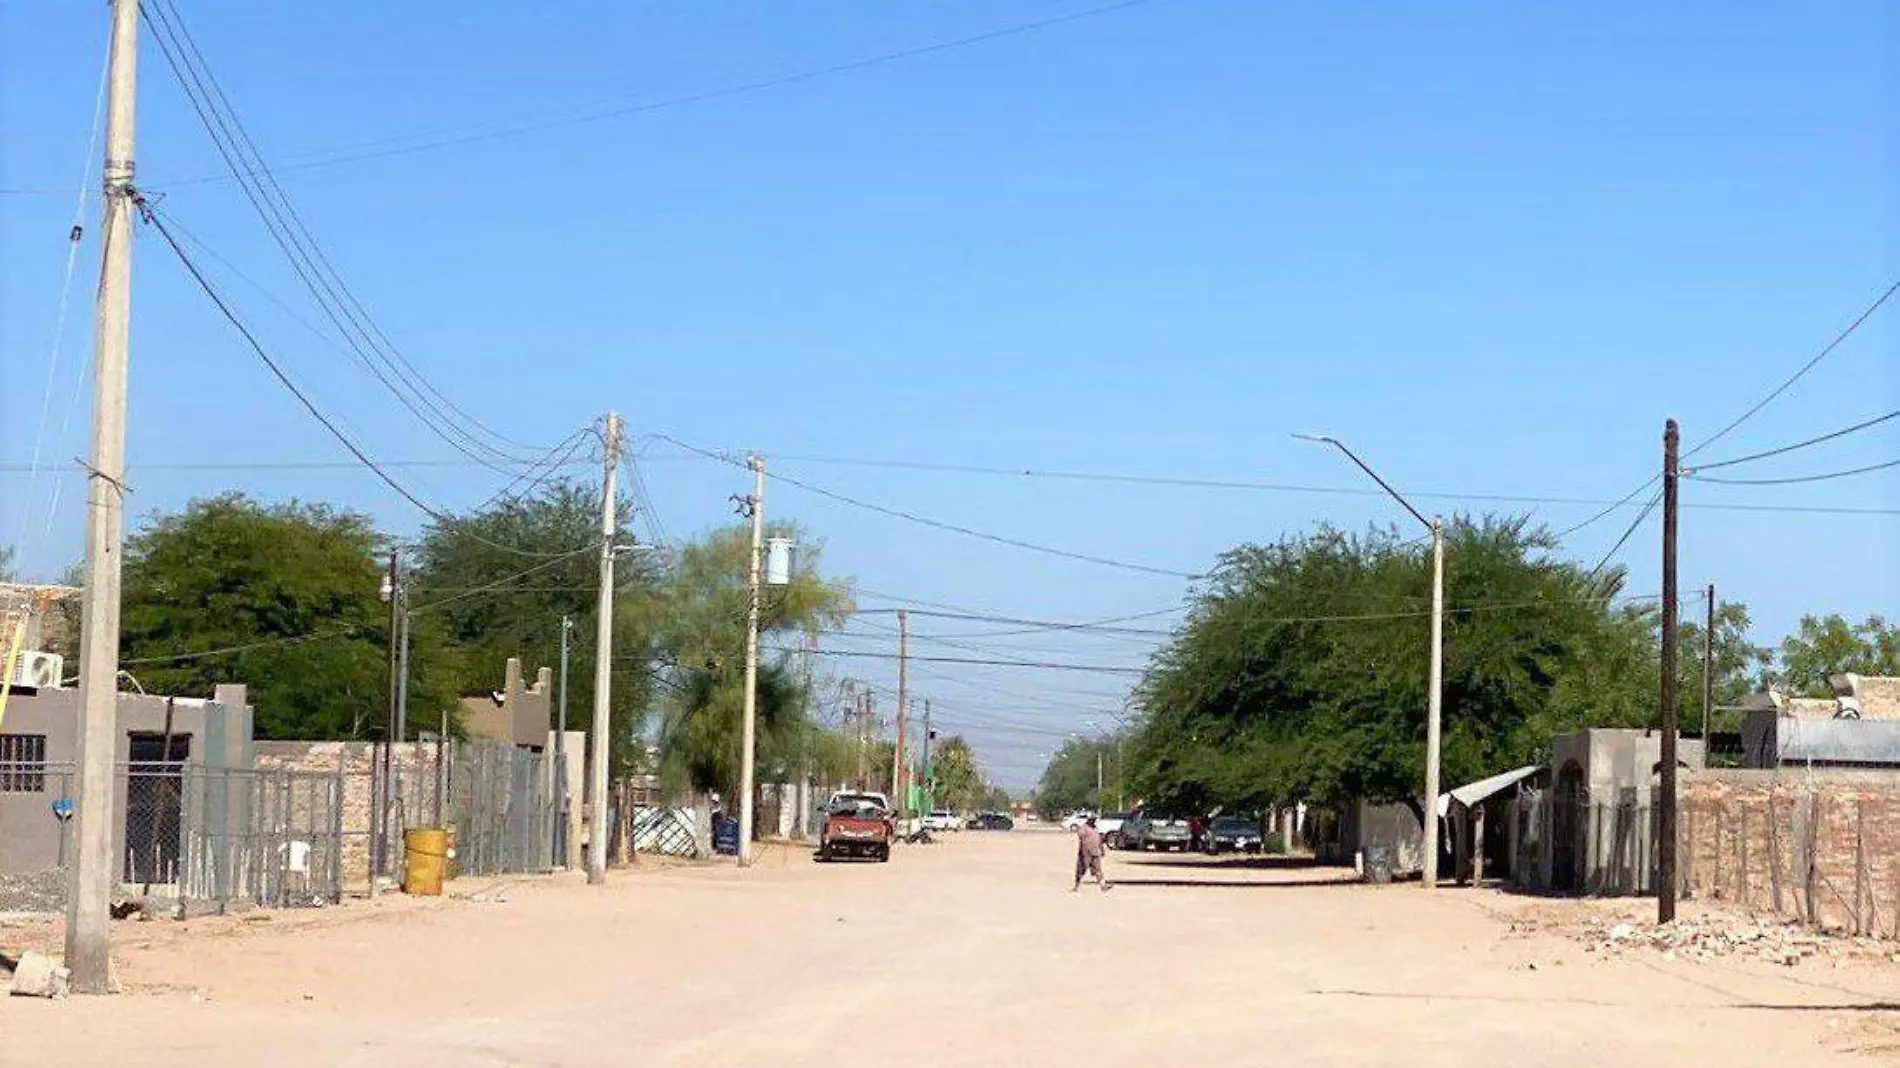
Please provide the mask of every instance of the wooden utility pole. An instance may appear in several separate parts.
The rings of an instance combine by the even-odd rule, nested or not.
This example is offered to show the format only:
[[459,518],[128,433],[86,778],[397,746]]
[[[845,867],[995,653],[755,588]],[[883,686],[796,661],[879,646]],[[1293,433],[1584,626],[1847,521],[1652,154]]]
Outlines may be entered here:
[[894,807],[901,819],[908,815],[907,781],[905,755],[907,728],[908,688],[907,680],[908,640],[907,611],[901,609],[896,612],[899,629],[898,693],[897,701],[896,734],[893,753],[892,788]]
[[610,831],[608,825],[609,761],[611,746],[610,697],[612,666],[615,551],[617,512],[617,475],[621,442],[621,420],[611,411],[605,417],[600,563],[595,656],[594,706],[590,736],[590,775],[585,789],[589,831],[587,882],[594,885],[604,884]]
[[1707,588],[1705,636],[1703,654],[1703,718],[1701,735],[1703,742],[1705,764],[1707,759],[1712,715],[1715,704],[1716,617],[1717,607],[1715,586],[1711,583]]
[[1669,923],[1675,918],[1677,898],[1677,820],[1678,640],[1679,614],[1677,559],[1679,456],[1679,426],[1673,418],[1665,424],[1663,473],[1662,615],[1660,700],[1662,721],[1658,826],[1658,923]]
[[88,493],[86,571],[82,624],[80,672],[81,705],[74,870],[67,910],[65,957],[72,991],[88,995],[110,992],[110,897],[117,874],[113,857],[118,658],[123,524],[125,420],[129,349],[132,220],[137,194],[133,184],[138,0],[112,0],[108,100],[102,208],[103,255],[96,305],[94,416]]
[[755,482],[753,493],[747,500],[751,523],[750,548],[747,572],[748,606],[747,640],[743,700],[738,862],[741,867],[750,866],[752,858],[751,846],[754,818],[757,683],[761,610],[761,571],[763,544],[765,469],[763,459],[755,455],[748,457],[748,466],[754,474]]

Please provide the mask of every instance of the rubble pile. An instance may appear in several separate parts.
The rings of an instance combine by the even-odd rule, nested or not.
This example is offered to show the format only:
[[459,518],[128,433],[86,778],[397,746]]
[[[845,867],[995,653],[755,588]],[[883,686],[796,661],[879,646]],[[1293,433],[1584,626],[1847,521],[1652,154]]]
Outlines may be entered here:
[[1636,950],[1658,951],[1666,959],[1698,962],[1733,956],[1750,956],[1789,968],[1809,959],[1892,952],[1872,940],[1834,937],[1791,923],[1766,919],[1708,914],[1657,925],[1607,921],[1596,917],[1586,921],[1586,951],[1615,955]]

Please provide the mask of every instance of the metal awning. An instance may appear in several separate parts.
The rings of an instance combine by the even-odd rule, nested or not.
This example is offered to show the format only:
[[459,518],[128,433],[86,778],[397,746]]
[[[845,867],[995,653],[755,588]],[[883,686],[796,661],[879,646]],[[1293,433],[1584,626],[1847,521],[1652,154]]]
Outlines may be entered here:
[[1547,769],[1544,765],[1528,765],[1462,786],[1439,796],[1437,810],[1439,817],[1448,815],[1452,801],[1469,808]]

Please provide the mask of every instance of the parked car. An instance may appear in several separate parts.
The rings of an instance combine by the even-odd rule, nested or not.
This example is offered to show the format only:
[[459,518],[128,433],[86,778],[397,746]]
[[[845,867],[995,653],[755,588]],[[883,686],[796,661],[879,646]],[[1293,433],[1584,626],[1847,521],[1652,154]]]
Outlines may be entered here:
[[1208,829],[1202,848],[1208,855],[1218,855],[1224,852],[1239,852],[1254,854],[1262,852],[1264,839],[1259,821],[1251,817],[1224,816],[1214,819]]
[[956,831],[961,829],[962,825],[955,812],[947,809],[939,809],[931,812],[924,818],[923,823],[925,828],[931,831]]
[[1130,815],[1126,812],[1108,812],[1097,817],[1096,829],[1103,836],[1104,842],[1109,848],[1122,848],[1121,832]]
[[816,856],[819,861],[828,861],[847,856],[870,858],[882,862],[889,860],[896,829],[888,808],[880,807],[881,795],[836,794],[828,806]]
[[1096,815],[1086,810],[1082,810],[1071,814],[1062,821],[1063,829],[1072,831]]
[[1121,836],[1123,848],[1142,851],[1155,850],[1187,851],[1191,847],[1192,839],[1188,821],[1160,815],[1138,813],[1122,826]]
[[965,823],[966,829],[977,830],[995,830],[1008,831],[1013,829],[1014,823],[1009,815],[997,811],[975,815]]

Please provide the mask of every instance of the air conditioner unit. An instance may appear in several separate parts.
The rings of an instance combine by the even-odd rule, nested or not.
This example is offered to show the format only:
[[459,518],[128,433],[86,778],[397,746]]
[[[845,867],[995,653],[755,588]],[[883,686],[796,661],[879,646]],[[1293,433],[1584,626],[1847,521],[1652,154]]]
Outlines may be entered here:
[[63,657],[57,654],[35,651],[28,651],[22,654],[14,673],[12,684],[19,688],[56,689],[62,685],[63,673]]

